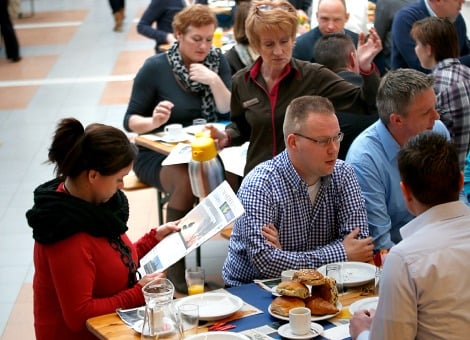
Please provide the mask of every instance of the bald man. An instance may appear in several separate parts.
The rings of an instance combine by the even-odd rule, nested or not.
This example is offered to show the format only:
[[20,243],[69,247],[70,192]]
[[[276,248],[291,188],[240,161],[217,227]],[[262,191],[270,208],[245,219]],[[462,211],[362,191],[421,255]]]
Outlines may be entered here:
[[333,33],[345,33],[351,37],[355,46],[357,46],[358,40],[358,34],[344,28],[349,17],[344,0],[320,0],[316,14],[318,26],[313,28],[309,31],[301,35],[297,38],[293,53],[293,57],[302,60],[313,62],[315,62],[313,50],[315,44],[319,38],[326,34]]

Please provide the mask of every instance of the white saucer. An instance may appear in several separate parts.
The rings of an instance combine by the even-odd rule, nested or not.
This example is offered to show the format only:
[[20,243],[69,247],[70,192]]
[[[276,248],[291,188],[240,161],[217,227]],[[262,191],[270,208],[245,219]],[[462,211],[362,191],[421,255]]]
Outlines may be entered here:
[[316,332],[310,331],[307,334],[303,335],[294,335],[291,331],[290,324],[288,323],[279,327],[278,332],[282,337],[289,339],[311,339],[320,335],[323,333],[323,327],[319,324],[315,323],[311,323],[311,328],[316,330]]
[[168,143],[177,143],[186,141],[190,139],[191,137],[191,136],[185,133],[177,136],[173,136],[166,134],[162,135],[161,138],[162,141]]

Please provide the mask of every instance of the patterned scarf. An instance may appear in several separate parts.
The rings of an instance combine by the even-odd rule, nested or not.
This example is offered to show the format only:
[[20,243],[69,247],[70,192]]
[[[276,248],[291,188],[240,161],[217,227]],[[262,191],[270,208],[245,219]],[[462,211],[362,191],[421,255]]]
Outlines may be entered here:
[[[202,116],[209,122],[216,121],[215,104],[213,96],[209,86],[195,81],[192,81],[189,76],[189,73],[183,62],[179,49],[179,43],[175,42],[167,52],[168,58],[173,71],[177,76],[183,85],[192,92],[200,93],[202,96],[202,102],[201,106]],[[221,49],[211,47],[209,53],[203,62],[203,65],[207,67],[214,72],[219,73],[220,59]]]

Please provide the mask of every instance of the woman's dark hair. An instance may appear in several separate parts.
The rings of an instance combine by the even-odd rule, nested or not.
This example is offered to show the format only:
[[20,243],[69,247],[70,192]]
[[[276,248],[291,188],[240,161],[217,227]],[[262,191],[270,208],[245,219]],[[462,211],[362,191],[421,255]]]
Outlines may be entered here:
[[73,178],[79,175],[82,171],[91,170],[96,170],[102,175],[106,176],[111,175],[128,166],[133,162],[137,154],[137,148],[133,145],[122,131],[113,127],[96,123],[88,125],[85,129],[79,121],[73,118],[67,118],[61,120],[58,124],[52,143],[49,149],[48,157],[49,163],[55,163],[55,172],[57,177],[62,178],[69,177]]

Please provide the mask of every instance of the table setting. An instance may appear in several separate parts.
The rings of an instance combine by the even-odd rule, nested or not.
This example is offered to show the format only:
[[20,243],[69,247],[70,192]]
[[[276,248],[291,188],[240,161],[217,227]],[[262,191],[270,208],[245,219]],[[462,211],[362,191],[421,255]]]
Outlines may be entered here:
[[[364,278],[360,276],[354,278],[344,285],[343,292],[338,295],[337,306],[338,312],[331,315],[327,314],[322,317],[312,315],[309,311],[307,320],[304,325],[308,323],[308,331],[296,335],[292,328],[289,316],[282,316],[272,313],[270,306],[276,297],[273,293],[273,288],[282,282],[281,278],[266,280],[257,280],[253,283],[236,287],[224,288],[176,299],[171,302],[174,312],[183,306],[190,305],[197,306],[198,312],[198,320],[197,327],[187,330],[183,339],[199,340],[206,339],[247,339],[258,340],[281,339],[310,339],[321,340],[325,339],[336,340],[349,339],[349,321],[354,311],[361,309],[369,309],[377,307],[378,298],[375,294],[374,286],[375,268],[374,272],[368,275],[369,281],[363,284]],[[128,314],[132,313],[136,319],[142,316],[142,307],[130,310],[121,310],[116,313],[93,318],[87,321],[88,328],[100,339],[126,339],[131,338],[140,339],[140,333],[122,318],[122,313]],[[354,264],[346,265],[346,274],[351,267],[361,267]]]

